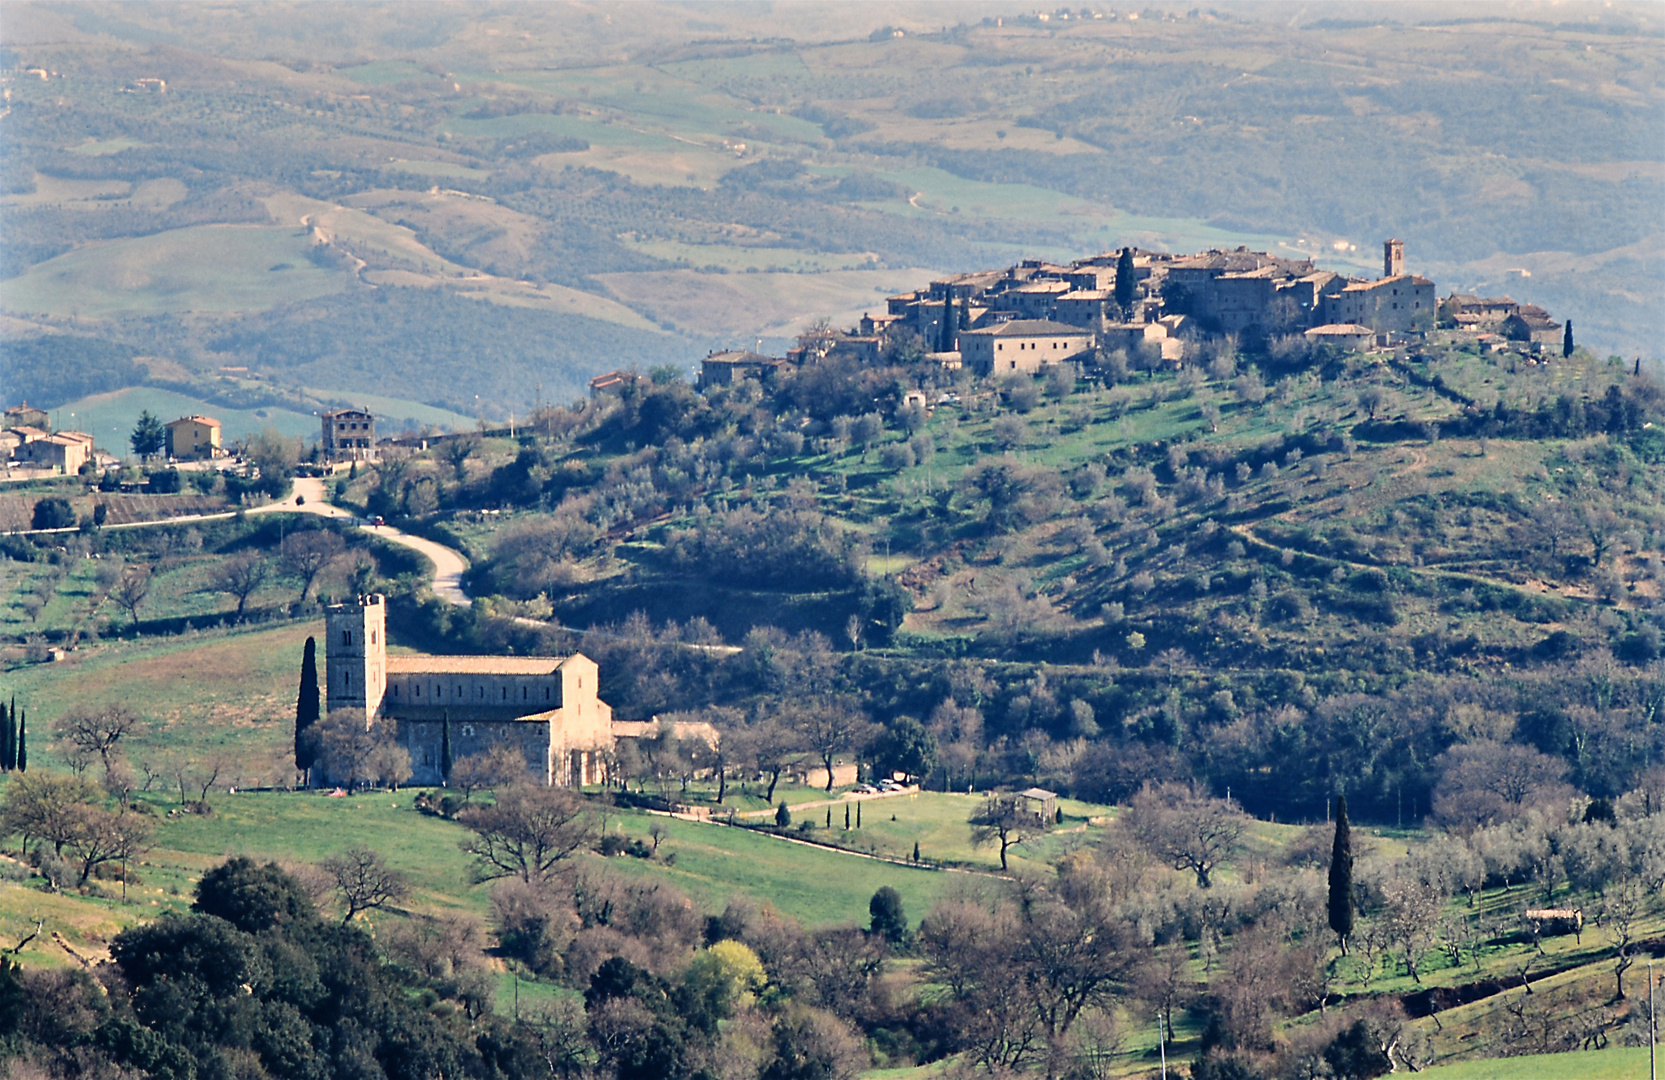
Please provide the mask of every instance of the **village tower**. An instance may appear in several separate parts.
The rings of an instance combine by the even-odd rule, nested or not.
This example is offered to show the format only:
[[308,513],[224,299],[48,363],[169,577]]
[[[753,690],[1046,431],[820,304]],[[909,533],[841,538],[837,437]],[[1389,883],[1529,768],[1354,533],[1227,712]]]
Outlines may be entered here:
[[1389,278],[1404,276],[1404,241],[1397,239],[1389,239],[1384,242],[1384,259],[1383,278]]

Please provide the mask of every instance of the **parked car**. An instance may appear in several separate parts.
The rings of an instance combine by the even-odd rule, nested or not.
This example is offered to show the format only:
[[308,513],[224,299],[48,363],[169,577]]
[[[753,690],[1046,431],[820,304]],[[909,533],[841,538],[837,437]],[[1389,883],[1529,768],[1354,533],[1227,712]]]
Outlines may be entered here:
[[863,783],[857,785],[852,789],[854,793],[861,794],[876,794],[880,789],[870,784]]

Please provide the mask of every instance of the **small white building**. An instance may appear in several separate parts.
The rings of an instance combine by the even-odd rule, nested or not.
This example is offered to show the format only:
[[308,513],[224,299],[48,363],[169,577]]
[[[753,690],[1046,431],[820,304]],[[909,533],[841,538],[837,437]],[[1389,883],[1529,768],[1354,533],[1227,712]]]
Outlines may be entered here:
[[1374,344],[1375,334],[1370,327],[1352,323],[1322,325],[1305,331],[1304,336],[1309,343],[1315,345],[1324,344],[1336,346],[1349,351],[1366,351]]

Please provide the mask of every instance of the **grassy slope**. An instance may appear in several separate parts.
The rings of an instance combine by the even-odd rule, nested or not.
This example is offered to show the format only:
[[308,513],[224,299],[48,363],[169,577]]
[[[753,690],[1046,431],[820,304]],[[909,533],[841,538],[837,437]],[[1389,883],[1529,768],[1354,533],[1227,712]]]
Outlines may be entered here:
[[95,242],[30,268],[24,275],[0,284],[0,305],[9,312],[100,318],[126,314],[256,311],[340,292],[346,285],[345,275],[315,266],[307,259],[311,243],[304,233],[288,227],[200,226],[132,238]]
[[[349,837],[377,847],[421,884],[415,909],[487,913],[487,889],[471,884],[457,826],[414,812],[411,791],[332,799],[313,794],[262,793],[215,794],[215,816],[163,818],[157,849],[146,860],[127,907],[108,899],[53,897],[13,886],[0,886],[0,938],[20,936],[43,917],[83,952],[97,953],[116,930],[146,913],[181,906],[198,874],[233,853],[280,860],[315,861],[340,848]],[[202,754],[224,748],[253,763],[281,761],[287,750],[289,698],[306,624],[275,629],[140,643],[104,643],[71,663],[15,671],[7,681],[31,713],[37,761],[46,761],[42,734],[49,719],[72,701],[127,700],[156,722],[132,746],[140,759],[167,748]],[[684,890],[706,911],[717,911],[737,893],[764,899],[811,926],[864,921],[867,898],[882,884],[898,888],[914,920],[939,896],[967,882],[961,875],[902,867],[716,825],[701,825],[631,812],[610,815],[611,829],[645,840],[655,822],[667,830],[660,851],[676,858],[648,863],[622,857],[611,864],[623,874],[658,876]],[[868,802],[861,832],[842,831],[842,807],[835,807],[834,841],[852,846],[872,843],[881,851],[906,857],[917,837],[925,854],[993,868],[994,852],[970,849],[965,821],[976,797],[934,794]],[[1564,999],[1568,1009],[1611,986],[1604,934],[1593,928],[1580,944],[1569,938],[1546,938],[1540,969],[1575,962],[1586,966],[1536,984],[1545,1001]],[[1498,1052],[1489,1040],[1509,993],[1443,1013],[1435,1048],[1444,1056]],[[1014,870],[1044,873],[1045,862],[1092,835],[1075,831],[1081,818],[1106,809],[1066,802],[1067,827],[1041,844],[1014,852]],[[1483,956],[1480,969],[1450,967],[1431,957],[1421,986],[1458,985],[1483,976],[1506,977],[1524,944],[1493,949]],[[1356,967],[1342,976],[1342,992],[1409,993],[1419,986],[1400,974],[1379,975],[1366,986]],[[1259,823],[1249,842],[1256,859],[1270,855],[1303,833],[1302,828]],[[1416,835],[1359,830],[1360,850],[1398,851]],[[1511,911],[1537,894],[1525,888],[1485,896],[1484,908]],[[24,953],[30,963],[64,963],[62,951],[39,943]],[[794,805],[825,797],[816,787],[786,787],[781,792]],[[824,812],[809,808],[796,819],[820,823]],[[170,808],[172,795],[147,796],[160,810]],[[754,795],[734,801],[745,809],[760,805]],[[1545,1059],[1545,1068],[1561,1066],[1559,1057]],[[1477,1076],[1537,1074],[1481,1072]],[[1192,888],[1179,874],[1175,887]],[[1643,932],[1660,931],[1657,918]],[[1149,1064],[1130,1057],[1128,1068]]]
[[1432,1067],[1420,1074],[1430,1080],[1641,1080],[1649,1075],[1647,1048],[1615,1048],[1601,1050],[1471,1061]]

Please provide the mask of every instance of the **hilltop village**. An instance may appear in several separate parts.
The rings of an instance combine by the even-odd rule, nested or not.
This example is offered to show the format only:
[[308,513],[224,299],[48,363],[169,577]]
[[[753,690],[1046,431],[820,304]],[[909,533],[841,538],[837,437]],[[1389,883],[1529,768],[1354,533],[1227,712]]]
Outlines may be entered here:
[[[910,357],[985,378],[1037,373],[1057,364],[1125,370],[1186,366],[1222,349],[1285,356],[1322,346],[1353,352],[1413,350],[1425,344],[1470,344],[1492,352],[1512,352],[1528,362],[1571,352],[1571,329],[1534,304],[1454,292],[1439,301],[1433,280],[1406,271],[1403,241],[1384,241],[1382,276],[1365,280],[1318,269],[1311,259],[1291,259],[1241,247],[1182,255],[1128,248],[1063,264],[1027,259],[1011,267],[949,275],[919,289],[889,297],[883,314],[866,314],[848,330],[814,327],[781,357],[736,350],[711,352],[700,363],[698,386],[704,389],[767,376],[781,367],[836,359],[867,366]],[[53,429],[47,412],[24,403],[6,409],[0,445],[7,452],[7,475],[15,479],[102,472],[120,463],[120,448],[97,448],[89,433]],[[219,420],[192,414],[157,426],[145,457],[212,471],[243,464],[241,456],[223,444]],[[408,436],[377,441],[374,415],[359,407],[323,413],[314,461],[324,466],[376,459],[385,448],[407,453],[414,444]],[[640,376],[617,369],[590,380],[591,395],[618,390]]]
[[[1222,345],[1254,351],[1330,345],[1349,351],[1409,348],[1440,334],[1532,358],[1568,343],[1564,327],[1535,305],[1455,293],[1440,302],[1432,279],[1406,272],[1403,241],[1385,240],[1382,275],[1374,279],[1352,278],[1317,268],[1312,260],[1286,258],[1244,248],[1180,255],[1129,248],[1060,265],[1029,259],[1009,268],[957,274],[930,282],[926,288],[889,297],[884,315],[866,315],[846,333],[815,333],[782,358],[736,351],[714,352],[702,362],[701,386],[725,384],[787,364],[844,356],[869,364],[912,345],[951,369],[966,368],[983,377],[1037,372],[1056,363],[1181,366]],[[605,388],[620,376],[616,373],[596,379],[593,388]]]

